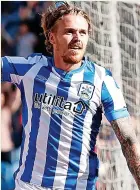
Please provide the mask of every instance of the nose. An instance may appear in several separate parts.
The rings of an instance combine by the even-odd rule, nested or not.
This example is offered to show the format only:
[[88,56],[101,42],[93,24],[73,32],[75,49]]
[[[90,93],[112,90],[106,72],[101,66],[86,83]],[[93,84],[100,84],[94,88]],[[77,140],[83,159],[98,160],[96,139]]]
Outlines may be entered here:
[[76,31],[73,35],[73,40],[79,41],[80,39],[80,35],[79,31]]

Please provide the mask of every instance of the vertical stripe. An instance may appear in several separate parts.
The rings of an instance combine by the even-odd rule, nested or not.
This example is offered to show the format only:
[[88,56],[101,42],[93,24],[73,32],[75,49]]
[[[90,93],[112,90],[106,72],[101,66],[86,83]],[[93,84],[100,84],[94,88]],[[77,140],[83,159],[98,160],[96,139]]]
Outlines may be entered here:
[[[79,167],[81,154],[83,142],[83,134],[84,120],[86,116],[88,109],[85,109],[87,110],[83,112],[81,116],[75,116],[73,124],[72,137],[71,148],[69,158],[69,166],[68,170],[67,175],[65,186],[65,189],[69,189],[68,188],[75,190],[73,189],[76,189],[78,175],[79,171]],[[93,66],[93,72],[90,72],[92,71],[87,68],[89,67],[85,67],[83,79],[83,82],[87,82],[91,84],[93,84],[94,78],[94,64]],[[79,109],[81,107],[78,105],[77,109]],[[81,97],[80,100],[82,101]]]
[[28,121],[25,127],[25,136],[26,140],[24,144],[24,148],[23,152],[22,161],[20,162],[24,163],[20,166],[20,169],[17,175],[17,179],[19,179],[21,176],[25,168],[25,165],[24,165],[26,158],[28,150],[29,138],[31,129],[31,125],[32,111],[31,113],[32,105],[32,99],[33,89],[34,79],[37,74],[42,66],[41,64],[36,64],[38,65],[33,66],[32,71],[31,69],[23,80],[23,84],[25,93],[26,100],[28,111]]
[[22,139],[21,149],[20,156],[19,167],[17,171],[15,173],[15,178],[16,178],[18,171],[19,173],[20,167],[22,164],[22,159],[24,147],[25,139],[25,127],[27,123],[28,119],[28,111],[27,104],[26,100],[24,87],[23,85],[23,81],[21,81],[20,86],[21,94],[22,108],[22,128],[23,126]]
[[95,190],[96,189],[96,185],[98,174],[98,165],[99,165],[97,161],[97,158],[93,156],[90,155],[89,160],[89,174],[87,182],[87,188],[86,186],[85,190]]
[[[39,125],[40,125],[37,137],[36,146],[37,151],[36,154],[34,165],[32,173],[32,178],[30,182],[34,184],[41,184],[42,182],[42,178],[44,177],[45,179],[45,176],[43,176],[44,172],[45,165],[46,159],[47,146],[48,142],[48,138],[50,122],[51,118],[50,117],[50,113],[44,110],[41,111],[40,121]],[[56,77],[53,73],[50,73],[50,77],[48,79],[45,84],[45,86],[47,86],[45,93],[49,94],[47,95],[54,94],[55,96],[57,89],[58,83],[60,82],[60,78]]]
[[89,161],[89,176],[87,182],[87,186],[85,190],[96,190],[96,184],[98,173],[98,169],[96,168],[97,166],[96,167],[95,163],[98,164],[98,163],[95,162],[97,161],[96,159],[94,162],[94,160],[90,154]]
[[96,143],[96,138],[99,131],[100,123],[101,125],[102,115],[102,108],[100,107],[101,101],[101,94],[102,78],[102,74],[104,74],[104,70],[99,70],[98,66],[95,65],[95,71],[94,84],[96,84],[95,91],[93,95],[93,100],[95,101],[96,105],[96,109],[94,114],[93,115],[91,129],[90,140],[90,144],[89,167],[89,175],[87,181],[87,185],[86,190],[93,189],[93,190],[96,189],[95,187],[98,174],[98,169],[99,165],[97,156],[94,152],[94,148]]
[[99,133],[99,128],[101,123],[102,117],[102,111],[101,107],[98,107],[96,113],[93,117],[92,122],[92,124],[91,129],[92,127],[91,135],[90,139],[91,139],[90,143],[91,151],[90,149],[89,164],[89,174],[87,182],[87,186],[86,190],[92,189],[93,188],[94,190],[95,186],[95,183],[98,175],[98,171],[99,163],[96,153],[94,153],[94,146],[95,148],[97,134]]
[[16,178],[22,164],[22,159],[24,147],[25,139],[25,133],[23,128],[22,137],[21,149],[19,162],[19,166],[17,170],[16,172],[15,170],[14,177],[15,178]]
[[82,142],[83,141],[81,154],[79,168],[78,178],[77,181],[76,190],[81,190],[81,189],[85,190],[87,185],[87,181],[89,173],[89,159],[90,143],[91,126],[92,122],[92,114],[90,110],[88,110],[88,111],[85,118],[84,122],[83,133],[83,138]]
[[[32,172],[34,164],[36,153],[36,142],[39,126],[41,110],[41,103],[40,105],[40,109],[34,107],[34,103],[33,101],[31,111],[33,114],[32,113],[31,124],[31,128],[29,140],[29,145],[28,154],[26,158],[25,165],[25,169],[21,177],[21,180],[26,181],[30,181],[32,176]],[[49,76],[49,75],[47,76],[46,68],[45,67],[41,67],[41,68],[37,74],[34,80],[34,86],[33,91],[32,98],[34,101],[35,93],[38,93],[40,97],[42,93],[44,95],[45,87],[44,81],[39,80],[38,77],[39,76],[45,76],[47,79]]]
[[[71,143],[72,138],[72,134],[73,124],[74,114],[71,114],[67,116],[63,115],[62,117],[61,132],[59,141],[58,154],[56,170],[56,174],[54,180],[53,187],[59,187],[62,189],[64,189],[66,177],[67,177],[67,172],[69,160],[69,155]],[[71,78],[71,85],[69,89],[67,101],[72,102],[79,100],[79,98],[77,95],[77,88],[79,88],[80,84],[79,80],[80,81],[83,81],[83,72],[85,71],[81,70],[83,71],[79,73],[75,73]]]
[[[97,73],[97,67],[93,68],[94,76],[93,83],[95,86],[94,92],[92,98],[90,102],[90,108],[87,113],[84,121],[83,134],[83,143],[81,156],[80,161],[80,166],[77,183],[76,190],[81,190],[81,188],[86,189],[88,176],[89,176],[89,172],[91,172],[91,169],[88,167],[91,167],[90,162],[89,156],[91,149],[91,138],[93,138],[93,142],[95,141],[96,143],[96,139],[92,137],[91,136],[91,132],[92,134],[95,126],[92,127],[93,119],[93,117],[96,112],[97,107],[100,105],[100,101],[101,87],[102,83],[100,79],[101,77],[101,75],[98,71]],[[80,174],[80,171],[84,171],[82,172]],[[94,66],[96,66],[95,63]],[[98,75],[100,74],[100,76]],[[93,144],[95,144],[94,142]]]
[[[46,156],[46,161],[44,173],[44,177],[42,181],[42,186],[48,187],[52,187],[53,185],[55,174],[57,162],[58,152],[59,141],[60,137],[61,129],[62,115],[57,114],[53,113],[51,113],[50,129],[49,132],[48,142]],[[58,85],[57,90],[57,96],[64,97],[64,100],[67,100],[68,96],[68,92],[70,85],[70,81],[67,81],[61,80]]]

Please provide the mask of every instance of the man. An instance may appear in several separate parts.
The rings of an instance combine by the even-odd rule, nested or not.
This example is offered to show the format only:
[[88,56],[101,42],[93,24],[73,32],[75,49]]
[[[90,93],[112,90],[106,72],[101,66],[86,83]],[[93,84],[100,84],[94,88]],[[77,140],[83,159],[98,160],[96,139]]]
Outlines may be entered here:
[[131,171],[140,189],[140,149],[124,100],[119,88],[114,81],[110,72],[94,63],[89,62],[83,57],[88,41],[90,29],[90,21],[85,12],[66,3],[42,15],[42,26],[46,39],[45,43],[48,51],[54,56],[48,57],[38,54],[33,54],[26,59],[22,57],[3,57],[3,81],[7,81],[15,83],[21,91],[22,106],[23,124],[24,128],[20,164],[16,177],[16,190],[30,189],[77,190],[94,190],[98,174],[98,160],[94,148],[102,117],[102,107],[103,105],[105,115],[110,122],[122,146],[123,152]]

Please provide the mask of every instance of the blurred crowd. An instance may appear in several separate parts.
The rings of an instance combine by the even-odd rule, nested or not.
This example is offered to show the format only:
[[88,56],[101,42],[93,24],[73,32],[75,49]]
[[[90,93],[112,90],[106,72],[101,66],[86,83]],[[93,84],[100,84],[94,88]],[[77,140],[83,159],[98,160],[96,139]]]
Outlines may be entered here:
[[[4,56],[8,55],[9,56],[22,56],[26,57],[31,54],[35,52],[40,53],[47,54],[44,43],[45,40],[42,29],[40,25],[41,14],[52,4],[52,2],[34,1],[2,1],[1,4],[1,55]],[[14,190],[14,172],[18,167],[20,151],[20,147],[22,138],[22,122],[21,109],[22,109],[21,105],[20,92],[17,87],[13,84],[5,82],[1,84],[1,147],[1,190]]]
[[2,55],[17,56],[27,56],[35,51],[36,52],[46,54],[46,51],[44,43],[44,37],[43,32],[40,26],[40,23],[41,13],[45,11],[52,3],[53,2],[35,1],[16,1],[12,2],[10,1],[8,2],[4,1],[2,2],[1,3],[1,11],[2,37]]
[[4,190],[12,190],[14,187],[14,182],[13,175],[18,166],[20,148],[22,136],[22,124],[21,109],[20,92],[15,86],[15,85],[8,83],[3,83],[1,86],[1,137],[1,185],[2,185],[1,189]]
[[[42,53],[47,55],[46,49],[44,43],[45,39],[40,24],[41,13],[45,11],[52,3],[51,1],[45,2],[47,1],[13,1],[1,1],[1,22],[2,26],[1,35],[1,52],[2,56],[8,55],[9,56],[22,56],[26,57],[33,52]],[[20,96],[20,92],[15,85],[6,82],[1,84],[1,149],[1,190],[14,190],[14,178],[13,176],[15,171],[18,167],[20,148],[22,137],[22,122],[21,109],[22,109]],[[106,127],[101,126],[100,132],[97,143],[97,152],[101,161],[105,161],[110,163],[112,158],[111,155],[110,147],[118,147],[118,142],[111,128],[108,123],[104,122]]]

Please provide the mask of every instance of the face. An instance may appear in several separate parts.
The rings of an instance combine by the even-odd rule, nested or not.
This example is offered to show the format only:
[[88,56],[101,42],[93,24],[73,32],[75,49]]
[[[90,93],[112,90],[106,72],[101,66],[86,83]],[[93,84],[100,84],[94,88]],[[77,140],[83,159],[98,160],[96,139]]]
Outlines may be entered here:
[[61,20],[57,21],[55,28],[56,28],[55,31],[50,34],[50,42],[52,43],[54,51],[54,55],[56,55],[66,63],[70,64],[74,64],[79,63],[82,59],[85,52],[88,40],[88,24],[86,20],[83,16],[77,15],[65,15]]
[[22,24],[19,28],[19,31],[21,35],[26,35],[24,34],[28,33],[29,29],[28,31],[28,26],[26,24]]

